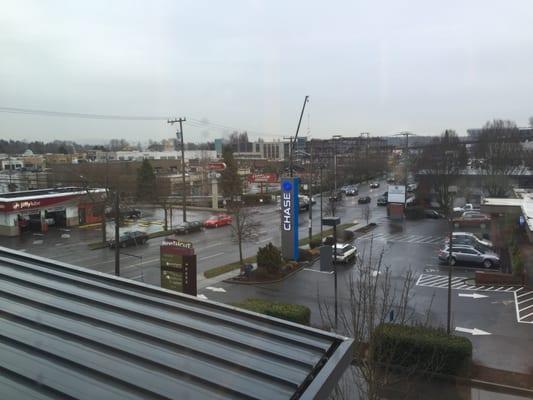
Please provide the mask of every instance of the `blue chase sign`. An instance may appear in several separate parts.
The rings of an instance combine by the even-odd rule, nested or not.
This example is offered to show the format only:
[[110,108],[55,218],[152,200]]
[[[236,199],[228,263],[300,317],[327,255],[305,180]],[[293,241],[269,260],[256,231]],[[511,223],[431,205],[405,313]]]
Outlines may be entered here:
[[281,181],[281,230],[282,252],[283,259],[297,260],[299,256],[299,243],[298,226],[299,204],[298,192],[299,184],[299,180],[298,176],[293,178],[283,178]]

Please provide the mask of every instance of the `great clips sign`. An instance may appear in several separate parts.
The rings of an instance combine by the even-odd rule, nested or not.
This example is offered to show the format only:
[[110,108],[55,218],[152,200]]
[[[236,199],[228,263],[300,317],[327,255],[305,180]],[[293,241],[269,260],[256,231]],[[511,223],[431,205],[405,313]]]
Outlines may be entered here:
[[281,181],[281,226],[282,254],[283,258],[288,259],[297,260],[299,255],[299,249],[298,245],[299,241],[298,230],[298,218],[299,212],[298,208],[299,204],[298,197],[299,178],[283,178]]

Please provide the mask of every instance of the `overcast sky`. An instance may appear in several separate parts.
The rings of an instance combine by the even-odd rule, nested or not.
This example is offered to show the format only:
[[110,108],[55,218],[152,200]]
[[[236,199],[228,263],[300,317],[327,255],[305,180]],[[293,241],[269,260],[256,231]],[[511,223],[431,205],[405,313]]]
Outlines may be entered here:
[[[262,133],[268,138],[294,134],[305,94],[311,96],[300,134],[310,133],[312,137],[327,137],[333,134],[354,135],[367,131],[374,135],[386,135],[408,130],[418,134],[438,134],[446,128],[456,129],[460,135],[494,117],[515,120],[522,127],[533,113],[533,4],[531,0],[405,1],[273,1],[147,1],[44,1],[3,0],[0,15],[0,106],[84,113],[141,116],[183,116],[192,121],[184,126],[187,141],[212,140],[229,132],[220,125],[251,132],[253,138]],[[162,121],[115,121],[18,115],[0,113],[0,137],[18,139],[70,139],[82,142],[108,141],[111,137],[139,141],[173,137],[175,130]],[[204,126],[192,120],[209,122]]]

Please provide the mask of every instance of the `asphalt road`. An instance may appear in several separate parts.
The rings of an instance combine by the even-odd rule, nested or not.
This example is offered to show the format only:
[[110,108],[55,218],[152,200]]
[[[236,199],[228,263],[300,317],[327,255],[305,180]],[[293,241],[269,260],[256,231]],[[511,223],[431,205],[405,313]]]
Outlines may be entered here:
[[[91,250],[86,246],[88,242],[101,240],[101,233],[99,227],[88,229],[67,229],[63,230],[53,229],[45,234],[26,234],[21,238],[0,238],[0,245],[26,251],[30,253],[93,269],[107,273],[114,273],[114,252],[107,248]],[[182,240],[192,241],[197,255],[197,270],[199,274],[211,268],[239,260],[238,246],[231,238],[231,227],[227,226],[179,236]],[[163,238],[155,238],[140,246],[121,249],[120,268],[122,276],[160,286],[160,262],[159,249]],[[245,257],[254,255],[259,247],[271,242],[277,245],[281,245],[280,222],[279,212],[276,205],[257,207],[257,220],[262,223],[257,240],[243,244],[243,252]],[[121,227],[121,231],[138,229],[152,231],[161,229],[162,210],[143,210],[143,220]],[[357,197],[347,197],[337,206],[336,215],[340,216],[342,223],[361,219],[361,207],[357,205]],[[383,182],[379,189],[369,189],[367,185],[360,185],[360,195],[369,195],[372,199],[372,219],[380,219],[386,215],[385,207],[376,207],[376,198],[386,190],[386,186]],[[320,196],[315,196],[317,201],[313,208],[313,224],[314,234],[320,231]],[[307,237],[309,223],[308,212],[300,212],[299,227],[300,237]],[[188,211],[188,220],[204,220],[212,213],[206,212]],[[181,210],[173,210],[173,226],[177,225],[181,220]],[[112,236],[113,228],[110,223],[108,227],[108,239]]]

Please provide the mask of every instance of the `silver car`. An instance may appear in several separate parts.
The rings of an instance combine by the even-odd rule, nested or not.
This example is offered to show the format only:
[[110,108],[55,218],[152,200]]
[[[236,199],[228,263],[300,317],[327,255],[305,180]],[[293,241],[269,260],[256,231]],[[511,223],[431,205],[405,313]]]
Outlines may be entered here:
[[[481,239],[473,233],[469,232],[453,232],[452,237],[453,245],[456,246],[466,245],[467,246],[473,246],[481,250],[487,251],[493,251],[493,246],[492,242],[487,240]],[[449,242],[449,236],[445,240],[445,246],[447,246]]]
[[484,251],[483,249],[472,246],[467,246],[463,245],[457,246],[453,245],[452,248],[451,258],[448,245],[443,249],[439,251],[438,257],[441,262],[449,262],[450,265],[455,265],[459,263],[467,265],[481,265],[485,268],[489,268],[500,265],[500,257],[495,253],[491,251]]

